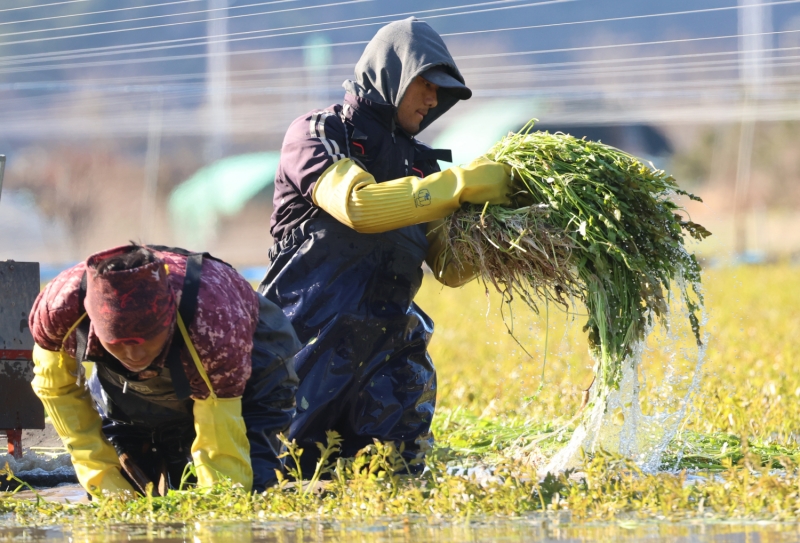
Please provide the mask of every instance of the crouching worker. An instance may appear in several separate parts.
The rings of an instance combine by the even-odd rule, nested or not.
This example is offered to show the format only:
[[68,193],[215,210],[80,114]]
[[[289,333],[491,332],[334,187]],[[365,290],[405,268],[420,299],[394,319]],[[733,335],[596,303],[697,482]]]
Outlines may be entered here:
[[[104,251],[59,274],[39,295],[30,314],[30,327],[35,341],[33,386],[70,454],[80,483],[94,497],[106,492],[143,491],[151,481],[156,495],[178,487],[188,462],[194,462],[199,487],[207,487],[226,478],[258,492],[274,482],[279,467],[277,434],[287,428],[294,414],[297,378],[293,368],[293,356],[301,347],[291,326],[279,308],[260,295],[232,267],[206,254],[190,253],[181,249],[130,245]],[[96,363],[88,384],[83,377],[83,361]]]

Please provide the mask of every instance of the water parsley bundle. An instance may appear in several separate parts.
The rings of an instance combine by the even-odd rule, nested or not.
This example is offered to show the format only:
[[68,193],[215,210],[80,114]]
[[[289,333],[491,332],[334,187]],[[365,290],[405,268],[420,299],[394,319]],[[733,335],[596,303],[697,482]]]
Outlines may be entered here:
[[624,361],[631,356],[656,322],[666,326],[669,296],[674,289],[684,303],[693,335],[699,347],[701,340],[699,313],[703,300],[699,287],[701,267],[685,247],[686,236],[702,241],[710,232],[688,219],[673,199],[677,194],[699,201],[697,197],[679,189],[673,177],[614,147],[560,133],[533,132],[531,122],[521,132],[504,137],[486,154],[491,160],[512,165],[517,179],[513,207],[466,206],[449,217],[445,225],[449,230],[449,257],[462,266],[475,269],[485,284],[494,286],[509,300],[520,299],[537,312],[541,303],[554,302],[568,309],[577,302],[585,305],[589,317],[585,325],[592,354],[596,362],[593,401],[602,403],[609,393],[620,388]]

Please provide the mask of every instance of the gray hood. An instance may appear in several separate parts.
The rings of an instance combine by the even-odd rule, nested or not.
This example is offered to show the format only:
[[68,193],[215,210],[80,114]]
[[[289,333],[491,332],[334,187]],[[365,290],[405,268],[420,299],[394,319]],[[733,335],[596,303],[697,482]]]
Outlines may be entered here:
[[[439,66],[463,84],[464,80],[442,39],[428,24],[413,17],[391,23],[381,28],[367,45],[355,68],[355,80],[346,80],[342,86],[349,93],[380,104],[392,105],[396,108],[400,103],[410,83],[419,75],[431,68]],[[420,132],[456,104],[460,100],[446,89],[440,88],[437,96],[438,102],[437,106],[429,111],[420,124]]]

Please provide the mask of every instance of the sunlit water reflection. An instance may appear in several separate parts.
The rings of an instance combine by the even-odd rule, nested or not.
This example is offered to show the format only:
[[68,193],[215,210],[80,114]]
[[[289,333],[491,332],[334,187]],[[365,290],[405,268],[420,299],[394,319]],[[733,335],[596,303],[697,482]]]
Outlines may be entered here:
[[95,543],[113,541],[185,542],[192,543],[246,543],[255,542],[296,543],[332,541],[363,543],[519,542],[568,542],[613,541],[754,543],[796,541],[800,538],[800,525],[771,523],[688,523],[586,524],[576,525],[557,518],[528,517],[514,520],[497,520],[444,523],[422,519],[368,523],[275,522],[250,524],[132,525],[96,528],[34,527],[0,527],[0,541],[36,541],[82,543]]

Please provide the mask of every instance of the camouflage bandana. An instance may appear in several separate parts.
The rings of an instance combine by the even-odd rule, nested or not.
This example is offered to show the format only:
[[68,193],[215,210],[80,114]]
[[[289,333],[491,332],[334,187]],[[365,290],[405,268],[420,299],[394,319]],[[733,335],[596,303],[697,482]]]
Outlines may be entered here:
[[128,252],[132,246],[123,246],[92,255],[87,260],[87,289],[85,303],[85,308],[97,336],[107,343],[142,343],[170,328],[175,317],[176,309],[175,297],[169,284],[165,264],[160,259],[145,265],[129,270],[114,271],[98,274],[97,268],[105,259]]

